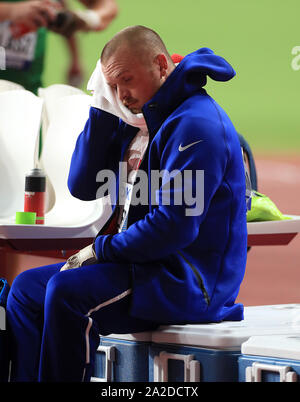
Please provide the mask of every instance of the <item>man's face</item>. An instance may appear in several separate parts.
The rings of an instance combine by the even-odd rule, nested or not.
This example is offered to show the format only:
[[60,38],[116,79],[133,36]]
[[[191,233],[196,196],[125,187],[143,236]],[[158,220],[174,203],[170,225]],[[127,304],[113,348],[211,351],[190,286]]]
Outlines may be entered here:
[[129,51],[124,50],[118,52],[110,57],[102,67],[104,76],[107,82],[112,88],[116,90],[119,98],[128,109],[134,114],[141,113],[141,110],[144,104],[150,100],[161,86],[163,81],[159,64],[153,60],[147,63],[140,60]]

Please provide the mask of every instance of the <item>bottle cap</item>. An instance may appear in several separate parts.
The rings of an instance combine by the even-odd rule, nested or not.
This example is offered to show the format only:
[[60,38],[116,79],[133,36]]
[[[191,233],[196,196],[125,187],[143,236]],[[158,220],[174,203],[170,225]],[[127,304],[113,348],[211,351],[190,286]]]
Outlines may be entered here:
[[18,224],[35,224],[36,222],[36,212],[16,212],[15,223]]
[[45,192],[46,186],[46,178],[42,170],[40,169],[34,168],[36,169],[32,169],[30,173],[25,177],[25,191],[32,192]]

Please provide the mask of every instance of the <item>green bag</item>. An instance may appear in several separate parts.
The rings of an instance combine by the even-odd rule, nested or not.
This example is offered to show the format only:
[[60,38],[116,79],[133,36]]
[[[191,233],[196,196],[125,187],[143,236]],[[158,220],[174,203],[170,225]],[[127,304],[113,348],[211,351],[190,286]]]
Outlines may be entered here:
[[291,219],[291,218],[283,215],[271,199],[265,195],[257,192],[258,191],[252,191],[251,208],[247,213],[247,222],[264,221],[282,220]]

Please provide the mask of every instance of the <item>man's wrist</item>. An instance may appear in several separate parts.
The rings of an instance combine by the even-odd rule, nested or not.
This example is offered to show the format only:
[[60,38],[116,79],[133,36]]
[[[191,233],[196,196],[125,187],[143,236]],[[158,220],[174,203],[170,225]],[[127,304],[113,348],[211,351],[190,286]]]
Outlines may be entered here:
[[92,10],[77,10],[73,12],[81,19],[82,19],[90,30],[98,30],[101,25],[101,18],[99,14],[96,11]]

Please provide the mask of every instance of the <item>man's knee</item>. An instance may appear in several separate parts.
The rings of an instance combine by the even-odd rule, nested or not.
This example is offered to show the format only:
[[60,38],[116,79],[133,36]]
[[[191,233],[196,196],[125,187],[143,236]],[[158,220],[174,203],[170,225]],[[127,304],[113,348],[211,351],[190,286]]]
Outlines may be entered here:
[[33,282],[34,282],[32,273],[33,269],[31,269],[22,272],[16,276],[12,283],[10,290],[8,294],[7,303],[7,309],[10,310],[16,300],[26,306],[29,300],[28,295],[33,292]]
[[22,272],[16,276],[12,283],[11,288],[9,294],[17,294],[31,287],[32,279],[32,269],[30,269]]
[[38,308],[42,307],[44,303],[45,291],[46,284],[48,280],[51,275],[55,274],[62,264],[53,264],[55,265],[36,268],[28,269],[17,275],[13,282],[9,293],[8,300],[8,304],[12,302],[12,300],[17,300],[24,305],[30,304],[35,306]]
[[45,301],[45,309],[51,308],[52,309],[57,307],[60,308],[64,305],[66,300],[72,300],[74,296],[74,288],[71,282],[68,277],[68,270],[63,272],[59,272],[52,276],[47,283]]

